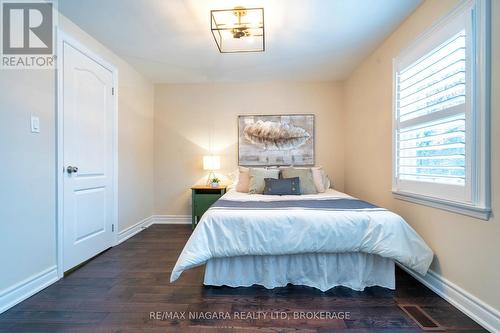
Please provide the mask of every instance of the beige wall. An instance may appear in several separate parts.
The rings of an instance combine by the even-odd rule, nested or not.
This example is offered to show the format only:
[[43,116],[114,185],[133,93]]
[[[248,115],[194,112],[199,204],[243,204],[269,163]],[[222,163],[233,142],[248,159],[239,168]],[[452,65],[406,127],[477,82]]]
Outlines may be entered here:
[[[0,261],[0,299],[4,292],[16,284],[56,265],[56,183],[55,170],[56,154],[55,121],[56,117],[55,72],[51,70],[0,70]],[[61,27],[109,62],[115,65],[119,71],[119,202],[119,231],[151,215],[153,208],[153,86],[130,66],[62,16],[59,21]],[[35,135],[30,132],[30,114],[40,117],[41,132]]]
[[222,174],[233,173],[237,166],[237,115],[250,114],[310,113],[316,114],[316,164],[324,166],[333,181],[335,188],[342,190],[344,186],[344,176],[343,153],[344,137],[342,111],[342,86],[337,83],[276,83],[198,84],[156,85],[155,90],[155,213],[163,215],[190,215],[190,186],[198,182],[203,182],[207,174],[202,168],[202,156],[208,153],[210,136],[214,153],[221,155]]
[[389,208],[401,215],[418,231],[435,252],[436,258],[432,266],[432,270],[495,308],[500,310],[500,291],[499,287],[500,275],[500,219],[496,216],[500,211],[500,119],[500,21],[500,1],[493,1],[493,55],[493,76],[492,125],[492,203],[494,217],[488,222],[420,205],[394,199],[391,193],[391,134],[392,100],[392,58],[427,28],[456,5],[457,1],[445,0],[428,0],[415,11],[372,55],[363,62],[347,81],[345,87],[346,123],[345,170],[345,188],[348,193]]

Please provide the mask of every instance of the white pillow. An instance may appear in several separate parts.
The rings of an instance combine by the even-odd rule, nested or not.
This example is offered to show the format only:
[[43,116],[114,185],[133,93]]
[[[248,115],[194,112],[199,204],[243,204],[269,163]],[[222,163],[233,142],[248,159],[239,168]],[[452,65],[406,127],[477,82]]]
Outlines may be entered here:
[[326,191],[327,188],[325,182],[325,173],[322,167],[312,167],[311,169],[315,186],[318,193],[322,193]]
[[239,174],[239,168],[232,172],[227,175],[229,182],[227,186],[227,188],[228,190],[233,189],[235,189],[238,182]]
[[325,190],[330,189],[331,187],[331,181],[328,175],[324,174],[324,182]]

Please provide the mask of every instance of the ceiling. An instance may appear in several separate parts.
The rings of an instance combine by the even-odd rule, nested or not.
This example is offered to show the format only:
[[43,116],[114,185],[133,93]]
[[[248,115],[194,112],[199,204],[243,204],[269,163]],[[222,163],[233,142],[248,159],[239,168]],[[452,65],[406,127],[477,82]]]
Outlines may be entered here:
[[[367,56],[420,4],[421,0],[179,0],[59,0],[59,8],[62,13],[141,72],[155,83],[184,83],[287,80],[308,81],[345,79],[360,62]],[[236,6],[265,7],[266,51],[262,53],[219,54],[210,31],[210,9],[230,9]]]

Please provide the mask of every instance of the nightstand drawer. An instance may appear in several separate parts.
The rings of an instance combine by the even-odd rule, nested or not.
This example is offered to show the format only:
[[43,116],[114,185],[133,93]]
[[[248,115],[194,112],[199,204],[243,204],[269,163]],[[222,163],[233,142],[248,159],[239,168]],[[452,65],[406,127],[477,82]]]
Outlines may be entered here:
[[221,197],[221,196],[220,192],[219,194],[206,194],[198,195],[200,194],[195,194],[195,200],[194,205],[195,203],[194,211],[196,216],[201,216],[209,207]]

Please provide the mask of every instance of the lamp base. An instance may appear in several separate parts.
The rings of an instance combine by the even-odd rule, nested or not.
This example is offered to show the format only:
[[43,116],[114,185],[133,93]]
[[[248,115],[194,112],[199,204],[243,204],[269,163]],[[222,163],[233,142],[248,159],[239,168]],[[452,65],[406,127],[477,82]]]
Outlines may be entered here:
[[207,181],[206,185],[209,186],[207,185],[211,185],[212,182],[210,181],[215,177],[215,173],[212,171],[210,171],[209,175],[208,173]]

